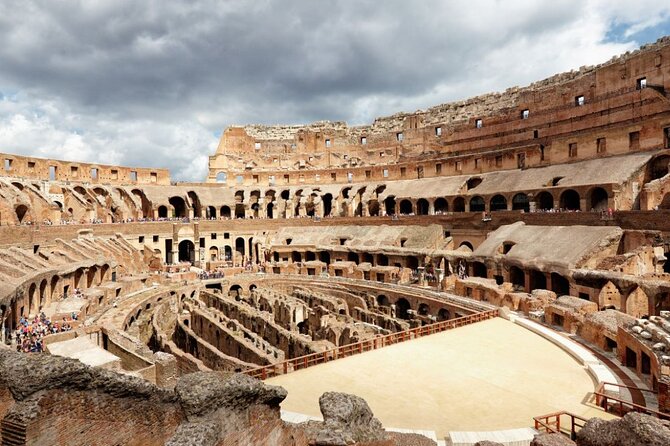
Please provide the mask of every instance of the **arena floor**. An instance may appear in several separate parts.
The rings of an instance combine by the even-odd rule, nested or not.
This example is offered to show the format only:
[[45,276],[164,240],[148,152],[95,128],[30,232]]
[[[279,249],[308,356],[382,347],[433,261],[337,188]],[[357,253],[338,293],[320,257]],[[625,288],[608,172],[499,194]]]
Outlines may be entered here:
[[376,416],[387,427],[433,430],[442,438],[450,431],[476,431],[531,427],[533,416],[564,410],[587,417],[606,415],[592,405],[594,383],[584,368],[560,348],[532,332],[501,318],[494,319],[336,361],[267,380],[267,384],[280,385],[289,391],[281,409],[320,417],[318,398],[325,391],[339,391],[359,395],[367,401]]

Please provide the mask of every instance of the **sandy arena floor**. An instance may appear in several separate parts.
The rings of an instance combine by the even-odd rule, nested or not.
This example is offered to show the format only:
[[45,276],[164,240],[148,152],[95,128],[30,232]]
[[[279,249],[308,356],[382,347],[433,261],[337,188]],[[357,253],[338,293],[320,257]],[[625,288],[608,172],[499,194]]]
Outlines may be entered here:
[[318,398],[325,391],[339,391],[359,395],[367,401],[376,416],[387,427],[435,430],[440,439],[450,431],[474,431],[532,427],[532,417],[562,410],[588,417],[605,415],[592,405],[591,393],[595,386],[586,370],[565,352],[536,334],[501,318],[491,320],[358,355],[267,380],[267,384],[280,385],[288,389],[288,398],[281,404],[284,410],[319,416]]

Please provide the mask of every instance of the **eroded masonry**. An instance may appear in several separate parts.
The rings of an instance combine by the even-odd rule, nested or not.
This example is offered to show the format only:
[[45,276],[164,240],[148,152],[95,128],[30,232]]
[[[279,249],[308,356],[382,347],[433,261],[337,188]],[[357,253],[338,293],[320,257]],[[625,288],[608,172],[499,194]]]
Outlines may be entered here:
[[[670,445],[670,72],[670,37],[633,52],[529,85],[415,112],[377,118],[371,125],[352,127],[342,122],[319,122],[302,126],[231,126],[224,131],[203,183],[172,183],[167,169],[121,167],[1,154],[4,164],[0,178],[0,439],[2,445],[74,444],[329,445],[463,445],[505,436],[529,444],[627,445]],[[526,424],[488,433],[492,420],[482,419],[477,432],[462,433],[458,426],[435,426],[433,439],[424,426],[390,426],[376,418],[361,397],[326,391],[319,401],[322,419],[280,410],[287,391],[260,381],[377,350],[477,324],[499,317],[524,328],[526,334],[559,346],[554,355],[571,355],[593,379],[593,391],[583,397],[584,412],[530,413]],[[523,375],[509,387],[523,388]],[[503,401],[497,416],[506,416]]]

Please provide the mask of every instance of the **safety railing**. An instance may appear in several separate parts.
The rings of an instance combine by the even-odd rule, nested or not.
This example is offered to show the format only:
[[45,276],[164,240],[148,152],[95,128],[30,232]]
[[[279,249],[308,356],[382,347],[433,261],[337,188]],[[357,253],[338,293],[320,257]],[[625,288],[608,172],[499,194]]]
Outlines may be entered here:
[[322,352],[302,356],[276,363],[247,370],[242,373],[263,380],[276,376],[287,374],[291,372],[369,351],[433,334],[494,318],[498,315],[498,309],[486,311],[410,329],[377,337],[356,343],[342,346]]
[[594,393],[596,400],[596,404],[607,412],[613,413],[617,415],[622,416],[630,412],[637,412],[642,413],[666,420],[670,420],[670,413],[665,413],[639,405],[635,403],[621,399],[621,398],[607,394],[605,388],[610,386],[624,388],[634,389],[654,393],[652,390],[645,389],[613,383],[601,382],[597,387]]
[[574,440],[576,437],[576,432],[581,429],[588,420],[580,416],[565,411],[561,411],[545,415],[534,417],[534,427],[537,431],[547,433],[557,433],[565,435]]

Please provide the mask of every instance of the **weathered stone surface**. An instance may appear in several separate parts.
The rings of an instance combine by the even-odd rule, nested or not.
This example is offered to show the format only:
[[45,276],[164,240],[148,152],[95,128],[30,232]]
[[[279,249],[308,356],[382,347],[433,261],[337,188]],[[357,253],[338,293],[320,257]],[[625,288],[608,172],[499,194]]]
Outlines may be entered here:
[[670,445],[670,429],[667,423],[647,415],[635,413],[630,413],[618,420],[606,421],[598,418],[594,418],[588,421],[583,428],[577,435],[577,445],[582,446],[665,446]]
[[286,390],[280,387],[264,385],[261,381],[239,374],[229,374],[213,372],[196,372],[183,377],[178,381],[175,390],[188,417],[194,417],[201,416],[221,408],[232,410],[243,410],[254,404],[263,404],[276,408],[287,396]]
[[384,440],[388,437],[380,422],[374,416],[366,401],[358,396],[335,392],[325,392],[319,400],[320,409],[324,418],[324,422],[309,422],[300,424],[306,431],[308,436],[316,445],[329,446],[339,446],[353,444],[360,442],[370,442]]
[[474,446],[504,446],[500,443],[486,440],[482,441],[480,441],[475,444]]
[[575,442],[574,442],[564,435],[560,434],[543,434],[541,435],[537,435],[532,441],[530,446],[575,446]]

